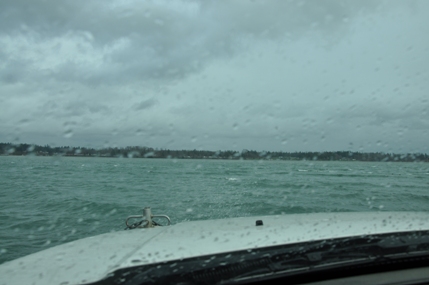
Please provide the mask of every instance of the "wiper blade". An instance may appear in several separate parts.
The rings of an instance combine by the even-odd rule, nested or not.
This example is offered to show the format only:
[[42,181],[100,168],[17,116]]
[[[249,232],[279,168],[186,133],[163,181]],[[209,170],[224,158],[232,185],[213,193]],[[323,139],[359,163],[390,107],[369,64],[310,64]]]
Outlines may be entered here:
[[256,279],[268,279],[274,276],[289,276],[316,271],[342,268],[342,269],[371,264],[382,264],[393,260],[398,261],[418,257],[421,266],[429,264],[429,232],[424,230],[419,232],[411,232],[362,236],[275,246],[192,258],[148,265],[139,266],[117,270],[106,279],[91,284],[95,285],[120,284],[132,285],[137,284],[217,284],[243,283]]
[[425,259],[427,265],[429,262],[429,232],[420,232],[418,233],[407,233],[357,237],[351,238],[330,240],[310,245],[298,250],[289,248],[287,253],[283,252],[275,253],[265,267],[252,272],[248,272],[227,281],[227,283],[233,283],[260,275],[272,275],[286,273],[296,274],[301,271],[302,272],[313,270],[325,270],[330,268],[347,267],[351,265],[374,264],[384,265],[390,261],[395,261],[419,257]]

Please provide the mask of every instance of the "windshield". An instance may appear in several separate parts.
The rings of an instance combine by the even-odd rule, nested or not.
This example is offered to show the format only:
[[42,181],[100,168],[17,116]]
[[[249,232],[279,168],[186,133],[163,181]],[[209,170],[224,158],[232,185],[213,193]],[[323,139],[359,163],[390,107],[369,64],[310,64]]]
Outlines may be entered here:
[[[124,229],[127,215],[141,215],[142,207],[151,207],[154,215],[168,215],[173,225],[189,221],[209,221],[214,219],[319,213],[427,211],[429,207],[429,115],[429,19],[429,1],[326,1],[136,1],[132,0],[92,1],[5,1],[0,4],[0,263],[79,239]],[[200,233],[188,238],[197,242],[209,238],[222,247],[230,240],[213,229],[213,235]]]

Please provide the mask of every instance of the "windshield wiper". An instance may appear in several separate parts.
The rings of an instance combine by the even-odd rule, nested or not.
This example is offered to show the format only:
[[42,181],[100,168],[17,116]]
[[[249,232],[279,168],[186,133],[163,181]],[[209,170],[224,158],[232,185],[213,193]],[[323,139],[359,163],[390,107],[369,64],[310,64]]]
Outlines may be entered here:
[[[289,248],[284,252],[276,253],[270,257],[267,266],[240,275],[230,279],[226,283],[244,283],[245,280],[265,279],[276,276],[276,278],[289,275],[303,275],[312,272],[311,279],[315,279],[319,280],[320,276],[316,278],[315,273],[322,272],[325,276],[328,271],[335,271],[335,274],[338,278],[340,275],[347,276],[351,274],[371,273],[378,272],[385,270],[394,270],[407,268],[411,268],[429,265],[429,236],[428,232],[421,232],[417,233],[391,234],[386,235],[368,236],[323,241],[322,243],[309,245],[293,249]],[[301,277],[300,282],[304,281]]]
[[300,276],[300,281],[309,276],[317,277],[318,272],[335,271],[336,276],[355,274],[366,272],[380,272],[384,270],[395,270],[395,268],[411,268],[429,265],[429,232],[425,231],[388,234],[371,235],[292,244],[253,249],[185,259],[121,269],[117,270],[106,279],[91,284],[126,284],[130,285],[141,284],[239,284],[293,276]]

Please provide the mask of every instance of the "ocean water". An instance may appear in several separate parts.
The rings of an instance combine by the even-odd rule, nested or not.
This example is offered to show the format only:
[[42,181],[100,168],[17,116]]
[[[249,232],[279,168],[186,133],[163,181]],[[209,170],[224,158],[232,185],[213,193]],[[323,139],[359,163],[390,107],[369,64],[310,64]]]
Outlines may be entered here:
[[164,214],[170,217],[173,224],[185,221],[214,219],[245,216],[282,215],[297,213],[367,211],[429,211],[429,163],[351,162],[287,161],[193,160],[47,157],[23,157],[1,156],[0,161],[0,263],[10,260],[60,244],[81,238],[112,231],[122,231],[125,226],[124,221],[128,215],[140,215],[144,206],[151,206],[153,214]]

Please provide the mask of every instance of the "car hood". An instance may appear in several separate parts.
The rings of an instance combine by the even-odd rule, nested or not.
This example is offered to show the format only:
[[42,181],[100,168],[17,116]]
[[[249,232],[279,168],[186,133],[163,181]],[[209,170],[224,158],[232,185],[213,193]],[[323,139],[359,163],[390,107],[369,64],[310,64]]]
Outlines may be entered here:
[[[363,235],[424,230],[429,230],[429,213],[399,212],[370,212],[368,213],[324,213],[250,217],[184,222],[169,226],[108,233],[71,242],[23,257],[0,265],[1,284],[84,284],[102,279],[115,270],[128,267],[214,254],[277,245]],[[261,220],[264,225],[256,226],[256,220]]]

